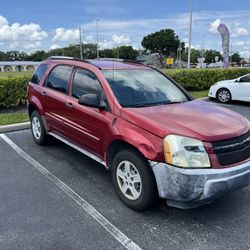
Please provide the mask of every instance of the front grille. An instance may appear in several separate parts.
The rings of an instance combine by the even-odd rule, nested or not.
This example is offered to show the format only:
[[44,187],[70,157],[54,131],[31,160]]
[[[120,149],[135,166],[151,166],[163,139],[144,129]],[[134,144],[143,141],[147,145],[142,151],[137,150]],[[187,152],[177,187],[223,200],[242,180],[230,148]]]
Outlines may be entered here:
[[217,156],[219,163],[224,166],[238,163],[250,158],[250,131],[247,132],[247,133],[241,136],[232,139],[214,142],[212,144],[215,152]]

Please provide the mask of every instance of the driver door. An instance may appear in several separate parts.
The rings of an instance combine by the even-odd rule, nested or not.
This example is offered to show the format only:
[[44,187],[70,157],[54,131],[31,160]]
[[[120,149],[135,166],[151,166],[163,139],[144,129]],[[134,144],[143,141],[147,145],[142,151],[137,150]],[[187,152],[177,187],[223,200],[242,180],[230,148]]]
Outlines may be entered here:
[[235,88],[235,98],[233,99],[244,101],[250,101],[250,74],[245,76],[244,76],[240,78],[241,79],[237,82],[237,86]]

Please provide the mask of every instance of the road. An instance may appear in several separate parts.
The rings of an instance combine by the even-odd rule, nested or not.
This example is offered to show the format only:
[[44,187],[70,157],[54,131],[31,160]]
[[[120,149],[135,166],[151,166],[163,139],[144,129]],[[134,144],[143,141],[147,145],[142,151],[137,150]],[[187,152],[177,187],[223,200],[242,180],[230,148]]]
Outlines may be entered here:
[[[112,186],[110,174],[101,165],[62,143],[56,140],[46,147],[42,147],[35,144],[32,138],[30,130],[5,133],[6,138],[0,136],[0,249],[118,249],[205,249],[250,249],[250,218],[248,214],[250,210],[250,187],[229,194],[217,200],[213,204],[190,210],[182,210],[166,206],[164,200],[159,201],[155,208],[142,213],[135,212],[126,207],[117,197]],[[241,113],[250,119],[250,106],[235,105],[225,106]],[[101,224],[102,218],[106,219],[105,223]],[[90,211],[87,206],[91,205]],[[101,217],[97,216],[99,211]]]

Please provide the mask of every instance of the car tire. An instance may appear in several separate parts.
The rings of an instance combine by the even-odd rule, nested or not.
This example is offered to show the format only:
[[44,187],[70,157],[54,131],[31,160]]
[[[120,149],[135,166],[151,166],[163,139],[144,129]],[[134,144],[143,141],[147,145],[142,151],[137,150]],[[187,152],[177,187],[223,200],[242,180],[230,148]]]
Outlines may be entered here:
[[118,153],[115,157],[112,164],[111,170],[112,180],[115,187],[116,192],[121,200],[125,204],[132,209],[138,211],[147,209],[151,207],[156,203],[158,196],[157,188],[155,178],[153,173],[149,165],[147,160],[139,153],[134,150],[127,149]]
[[36,110],[32,112],[31,117],[31,127],[32,135],[34,139],[35,142],[39,145],[46,145],[48,141],[48,137],[49,137],[46,132],[42,119],[39,113]]
[[216,96],[216,98],[219,102],[224,103],[229,103],[231,100],[231,93],[228,89],[224,88],[222,88],[218,90]]

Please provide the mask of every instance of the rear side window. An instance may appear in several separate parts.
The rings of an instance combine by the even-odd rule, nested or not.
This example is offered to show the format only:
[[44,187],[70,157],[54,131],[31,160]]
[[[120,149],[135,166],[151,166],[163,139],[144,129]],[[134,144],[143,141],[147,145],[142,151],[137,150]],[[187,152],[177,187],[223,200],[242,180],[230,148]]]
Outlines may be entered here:
[[40,81],[44,74],[47,70],[49,65],[47,64],[41,64],[37,69],[34,74],[31,80],[31,82],[35,84],[39,84]]
[[85,69],[79,68],[76,71],[74,78],[73,84],[72,95],[73,96],[77,98],[85,94],[95,94],[100,95],[102,92],[102,88],[98,79],[96,75],[90,71]]
[[45,86],[47,87],[63,93],[68,93],[69,83],[69,81],[71,76],[72,68],[74,67],[67,65],[58,65],[60,66],[56,66],[50,73],[46,81]]

